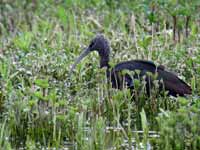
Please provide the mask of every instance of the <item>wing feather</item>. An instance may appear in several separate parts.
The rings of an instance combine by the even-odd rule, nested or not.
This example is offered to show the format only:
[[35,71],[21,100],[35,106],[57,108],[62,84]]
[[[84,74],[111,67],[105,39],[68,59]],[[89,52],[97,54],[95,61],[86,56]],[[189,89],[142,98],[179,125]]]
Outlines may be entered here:
[[165,89],[169,91],[169,95],[177,96],[177,94],[181,96],[184,96],[186,94],[191,94],[192,92],[192,91],[191,87],[176,75],[174,73],[166,71],[167,70],[158,70],[158,78],[163,80]]

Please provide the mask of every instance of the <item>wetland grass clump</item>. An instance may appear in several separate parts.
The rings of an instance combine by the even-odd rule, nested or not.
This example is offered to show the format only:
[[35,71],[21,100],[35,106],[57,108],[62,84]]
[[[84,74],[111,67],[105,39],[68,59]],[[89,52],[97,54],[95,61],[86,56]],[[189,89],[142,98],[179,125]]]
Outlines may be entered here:
[[[200,78],[200,55],[199,10],[199,2],[192,0],[190,4],[182,3],[175,3],[167,1],[158,4],[148,0],[140,1],[121,0],[117,1],[97,0],[73,0],[61,1],[47,0],[43,1],[35,0],[20,0],[10,1],[2,0],[0,4],[1,13],[0,22],[0,149],[48,149],[92,149],[96,150],[107,149],[129,149],[133,148],[144,149],[151,147],[153,149],[200,149],[200,120],[199,112]],[[80,63],[71,77],[68,76],[72,64],[83,48],[98,33],[103,33],[111,42],[111,66],[125,60],[139,59],[152,60],[158,64],[162,64],[177,74],[192,87],[192,95],[185,97],[170,97],[164,92],[160,95],[156,86],[151,92],[151,96],[147,96],[143,86],[143,81],[135,80],[135,100],[133,100],[128,89],[122,91],[111,88],[107,81],[105,69],[99,69],[98,62],[98,55],[94,53]]]
[[158,140],[158,144],[161,149],[192,149],[199,149],[200,147],[200,131],[199,120],[200,116],[199,105],[199,99],[196,100],[193,104],[189,104],[188,100],[184,98],[179,98],[179,103],[180,107],[174,111],[167,111],[160,113],[158,117],[157,118],[158,121],[160,138]]

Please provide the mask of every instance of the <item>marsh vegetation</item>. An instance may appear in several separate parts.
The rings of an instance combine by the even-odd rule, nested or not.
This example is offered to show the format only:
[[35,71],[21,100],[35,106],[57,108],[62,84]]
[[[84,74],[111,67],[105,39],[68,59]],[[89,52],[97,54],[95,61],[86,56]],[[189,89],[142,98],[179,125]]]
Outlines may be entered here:
[[[191,150],[200,148],[200,31],[200,0],[193,0],[189,3],[184,0],[145,0],[141,1],[133,0],[47,0],[43,1],[35,0],[0,0],[0,112],[0,148],[5,149],[71,149],[85,150],[120,149],[186,149]],[[97,33],[103,33],[109,40],[111,48],[111,66],[121,61],[136,59],[152,60],[158,65],[163,64],[171,71],[175,73],[192,87],[192,94],[185,97],[170,97],[165,94],[159,95],[157,88],[153,89],[150,98],[142,89],[135,97],[137,101],[132,101],[129,89],[119,90],[110,88],[106,83],[105,69],[99,69],[99,58],[97,53],[92,53],[78,65],[72,75],[68,76],[72,63]],[[141,83],[136,80],[135,84],[136,90]]]

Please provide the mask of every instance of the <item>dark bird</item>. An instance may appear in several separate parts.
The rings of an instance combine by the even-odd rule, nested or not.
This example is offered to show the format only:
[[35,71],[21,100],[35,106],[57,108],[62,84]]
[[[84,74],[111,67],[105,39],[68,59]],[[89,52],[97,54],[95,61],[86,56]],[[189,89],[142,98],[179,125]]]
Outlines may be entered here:
[[[188,85],[186,83],[173,73],[166,70],[164,66],[160,65],[161,66],[156,66],[153,62],[144,60],[133,60],[121,62],[116,65],[112,68],[109,64],[110,47],[108,42],[104,37],[103,35],[97,35],[91,42],[89,46],[83,51],[72,66],[70,73],[71,74],[78,63],[86,56],[91,52],[96,51],[97,51],[100,57],[100,68],[106,67],[106,70],[108,81],[112,82],[111,83],[113,88],[122,89],[126,86],[126,87],[130,89],[134,89],[134,80],[139,79],[144,79],[145,81],[145,85],[147,94],[150,95],[150,91],[153,86],[153,77],[149,74],[155,75],[156,79],[157,80],[158,80],[159,89],[160,93],[163,90],[168,91],[168,95],[177,96],[184,96],[192,93],[191,87]],[[135,74],[131,75],[128,73],[122,73],[123,70],[126,70],[136,72],[139,70],[139,74]]]

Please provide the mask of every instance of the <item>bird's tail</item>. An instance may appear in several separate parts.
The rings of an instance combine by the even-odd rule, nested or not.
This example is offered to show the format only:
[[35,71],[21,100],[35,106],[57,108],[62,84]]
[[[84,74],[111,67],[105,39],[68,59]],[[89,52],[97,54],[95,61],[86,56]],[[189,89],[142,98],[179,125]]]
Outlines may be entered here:
[[181,79],[179,78],[180,83],[178,87],[176,92],[177,92],[178,95],[183,96],[192,94],[192,90],[191,86],[190,86],[185,82]]

